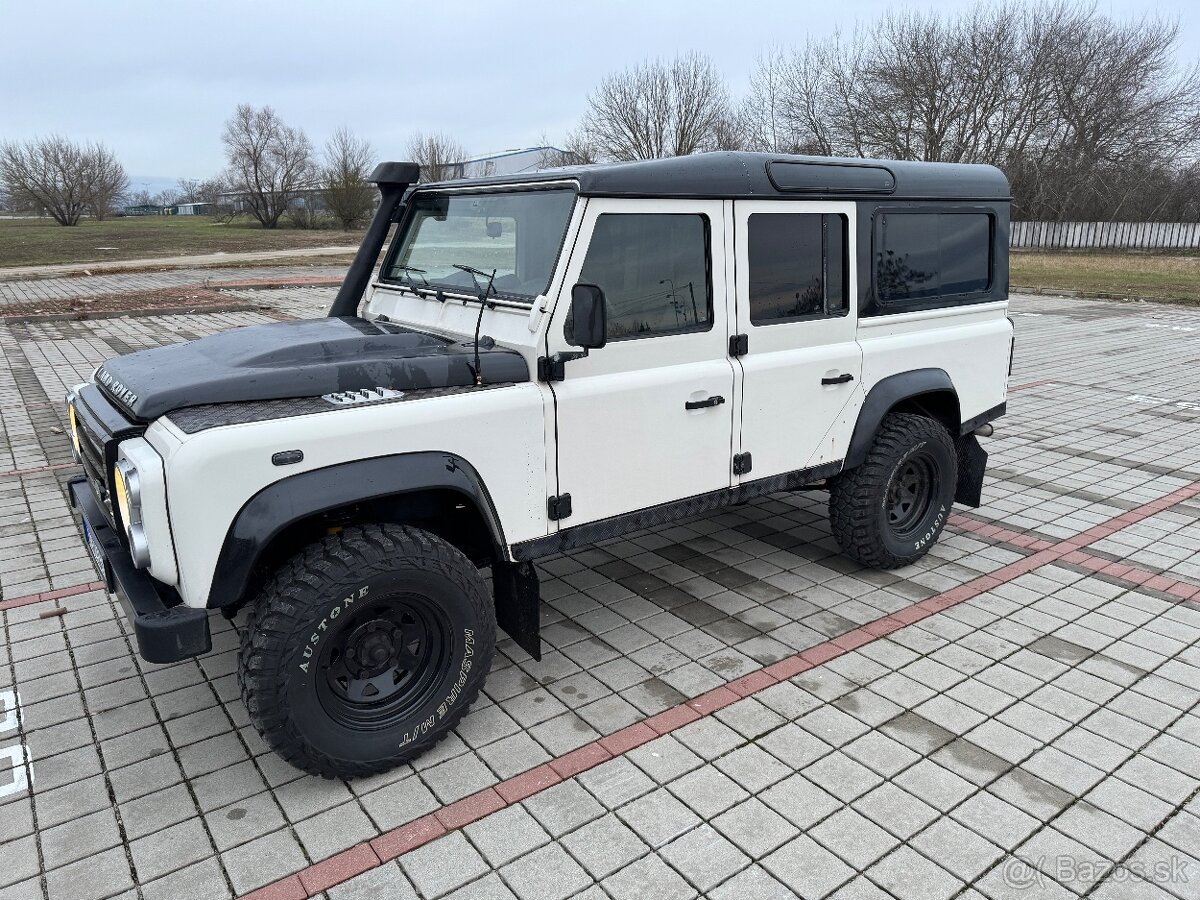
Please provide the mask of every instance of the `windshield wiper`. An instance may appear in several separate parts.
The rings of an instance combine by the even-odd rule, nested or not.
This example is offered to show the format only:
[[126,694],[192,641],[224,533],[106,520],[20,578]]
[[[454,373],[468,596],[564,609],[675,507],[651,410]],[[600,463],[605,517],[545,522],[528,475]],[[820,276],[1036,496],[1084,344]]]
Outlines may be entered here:
[[400,264],[393,264],[392,269],[397,270],[403,273],[411,290],[420,298],[425,299],[425,296],[417,286],[412,278],[412,272],[419,275],[426,289],[432,291],[431,287],[425,276],[427,270],[411,266]]
[[[482,317],[485,309],[489,307],[494,308],[495,303],[488,303],[488,295],[495,295],[494,283],[497,270],[493,269],[490,275],[471,266],[459,264],[452,264],[452,267],[470,274],[477,290],[480,303],[480,309],[474,333],[474,373],[477,385],[483,385],[479,348]],[[486,288],[481,288],[477,276],[488,279]]]

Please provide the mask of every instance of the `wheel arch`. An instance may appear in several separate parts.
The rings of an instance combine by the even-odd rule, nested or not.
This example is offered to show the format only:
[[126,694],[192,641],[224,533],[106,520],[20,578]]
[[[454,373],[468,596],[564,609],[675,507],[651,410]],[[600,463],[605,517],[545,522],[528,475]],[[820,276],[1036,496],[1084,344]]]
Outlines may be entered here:
[[431,531],[464,552],[477,566],[507,560],[507,546],[494,504],[478,472],[467,461],[452,453],[427,451],[358,460],[299,473],[270,484],[248,500],[231,523],[218,556],[206,604],[208,608],[238,608],[258,589],[272,570],[305,545],[337,528],[365,521],[381,521],[412,525]]
[[846,469],[860,465],[865,459],[884,417],[890,412],[910,412],[924,415],[942,423],[954,438],[958,436],[962,420],[958,396],[950,376],[941,368],[924,368],[895,374],[882,379],[872,386],[864,401],[848,447],[844,465]]

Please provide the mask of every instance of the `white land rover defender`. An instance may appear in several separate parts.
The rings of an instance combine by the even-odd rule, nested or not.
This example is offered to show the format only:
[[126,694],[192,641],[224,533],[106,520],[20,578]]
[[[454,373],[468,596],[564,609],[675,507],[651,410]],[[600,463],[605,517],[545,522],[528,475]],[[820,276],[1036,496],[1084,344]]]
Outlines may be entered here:
[[248,608],[240,652],[240,684],[252,721],[274,750],[309,773],[347,777],[382,771],[429,749],[463,717],[490,669],[498,626],[540,659],[538,558],[773,492],[827,486],[832,531],[847,555],[870,567],[911,564],[936,542],[954,502],[978,506],[986,457],[977,440],[1004,411],[1013,332],[1007,316],[1009,185],[998,169],[980,166],[721,153],[424,185],[412,163],[384,163],[374,171],[382,202],[326,319],[258,325],[109,360],[67,397],[73,443],[86,475],[69,486],[97,564],[123,604],[145,660],[168,663],[210,650],[209,611]]

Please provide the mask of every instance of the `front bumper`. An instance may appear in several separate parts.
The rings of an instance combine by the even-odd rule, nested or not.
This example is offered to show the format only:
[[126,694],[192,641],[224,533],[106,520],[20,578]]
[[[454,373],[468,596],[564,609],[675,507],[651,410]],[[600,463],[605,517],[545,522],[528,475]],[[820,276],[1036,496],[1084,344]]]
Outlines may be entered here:
[[207,610],[188,607],[177,602],[172,606],[156,582],[147,572],[136,568],[115,531],[103,514],[85,477],[69,481],[68,488],[72,504],[92,538],[89,547],[110,592],[116,593],[133,628],[140,655],[150,663],[169,663],[206,653],[212,648]]

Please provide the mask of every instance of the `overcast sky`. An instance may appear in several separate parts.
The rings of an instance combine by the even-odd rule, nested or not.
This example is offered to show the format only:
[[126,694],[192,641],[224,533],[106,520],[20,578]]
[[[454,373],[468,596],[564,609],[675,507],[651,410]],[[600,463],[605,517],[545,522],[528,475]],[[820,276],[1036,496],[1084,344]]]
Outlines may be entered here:
[[[534,144],[544,135],[558,144],[582,114],[588,90],[605,74],[651,57],[695,49],[710,55],[725,72],[735,95],[743,90],[757,54],[775,42],[792,43],[871,19],[892,3],[869,0],[806,3],[795,0],[510,0],[501,4],[468,0],[353,2],[302,0],[181,0],[139,2],[82,0],[0,0],[0,21],[5,38],[0,53],[0,140],[58,132],[77,139],[101,140],[114,149],[133,177],[207,177],[222,168],[221,126],[238,102],[273,105],[287,122],[303,127],[318,146],[341,124],[370,139],[379,158],[403,158],[409,135],[416,130],[444,130],[456,136],[473,155]],[[1100,10],[1121,18],[1153,11],[1181,19],[1183,55],[1200,57],[1200,12],[1185,0],[1099,2]],[[948,12],[967,6],[965,0],[914,4]]]

